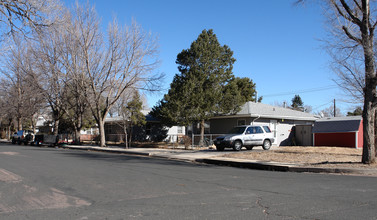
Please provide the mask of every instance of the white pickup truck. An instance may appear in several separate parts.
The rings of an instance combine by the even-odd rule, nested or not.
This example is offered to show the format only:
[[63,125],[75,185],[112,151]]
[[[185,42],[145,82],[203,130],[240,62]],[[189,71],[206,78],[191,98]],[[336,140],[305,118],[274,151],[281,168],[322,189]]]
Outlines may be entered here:
[[250,125],[246,125],[244,126],[238,126],[233,128],[227,135],[221,136],[216,138],[215,143],[216,148],[218,151],[222,151],[226,148],[232,148],[236,151],[239,151],[244,145],[247,150],[251,150],[255,146],[262,146],[264,150],[269,150],[274,140],[273,134],[268,126]]

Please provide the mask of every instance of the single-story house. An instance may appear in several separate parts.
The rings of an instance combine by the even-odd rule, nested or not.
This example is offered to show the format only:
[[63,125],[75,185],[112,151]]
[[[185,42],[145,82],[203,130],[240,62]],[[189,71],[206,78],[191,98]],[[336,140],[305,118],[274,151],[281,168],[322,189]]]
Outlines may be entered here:
[[[186,130],[184,126],[176,126],[168,127],[161,125],[160,121],[149,114],[150,110],[142,110],[142,112],[145,116],[146,124],[141,126],[134,126],[132,131],[133,141],[163,141],[172,143],[177,142],[185,135]],[[124,125],[130,121],[118,116],[116,117],[107,117],[105,120],[105,131],[106,141],[117,142],[124,142],[125,140]]]
[[279,107],[261,103],[247,102],[242,107],[240,111],[233,115],[222,115],[211,118],[209,122],[210,124],[210,134],[226,134],[232,127],[241,125],[254,124],[264,124],[268,125],[274,134],[275,140],[273,145],[281,146],[292,145],[294,141],[294,126],[299,125],[313,125],[315,121],[319,119],[319,116],[316,116],[309,113],[298,111],[287,108]]
[[313,134],[314,146],[337,146],[342,147],[363,148],[363,133],[362,116],[350,116],[348,117],[341,117],[325,118],[317,120],[314,124],[313,129]]

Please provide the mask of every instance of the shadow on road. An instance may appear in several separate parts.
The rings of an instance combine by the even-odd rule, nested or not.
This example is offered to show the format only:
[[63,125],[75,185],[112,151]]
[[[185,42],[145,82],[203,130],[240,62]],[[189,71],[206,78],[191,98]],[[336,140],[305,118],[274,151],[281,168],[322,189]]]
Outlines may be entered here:
[[200,164],[195,165],[190,163],[180,161],[164,159],[156,158],[152,158],[145,156],[135,156],[126,154],[101,152],[87,151],[64,150],[62,150],[64,151],[59,151],[59,153],[68,156],[78,157],[83,159],[92,160],[99,160],[114,163],[130,163],[128,162],[137,163],[146,163],[164,165],[177,165],[189,167],[196,167]]

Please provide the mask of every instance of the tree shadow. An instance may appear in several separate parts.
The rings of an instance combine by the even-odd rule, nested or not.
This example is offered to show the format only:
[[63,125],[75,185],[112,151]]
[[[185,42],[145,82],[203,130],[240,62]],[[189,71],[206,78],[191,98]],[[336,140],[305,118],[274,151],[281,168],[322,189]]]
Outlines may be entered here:
[[146,156],[136,156],[128,154],[118,153],[103,152],[89,151],[79,151],[71,150],[69,151],[60,151],[58,152],[67,156],[76,157],[82,159],[110,162],[113,163],[143,163],[152,164],[165,165],[169,166],[172,165],[176,165],[188,167],[196,167],[201,165],[199,164],[193,164],[188,162],[158,158],[154,158]]

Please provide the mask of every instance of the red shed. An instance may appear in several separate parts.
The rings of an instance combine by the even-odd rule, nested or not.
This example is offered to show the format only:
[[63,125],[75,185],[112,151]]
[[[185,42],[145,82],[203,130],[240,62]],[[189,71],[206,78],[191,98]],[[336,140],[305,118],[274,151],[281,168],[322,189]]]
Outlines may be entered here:
[[362,116],[351,116],[349,117],[341,117],[325,118],[317,120],[314,124],[313,129],[313,134],[314,146],[337,146],[342,147],[363,148],[363,135]]

